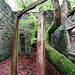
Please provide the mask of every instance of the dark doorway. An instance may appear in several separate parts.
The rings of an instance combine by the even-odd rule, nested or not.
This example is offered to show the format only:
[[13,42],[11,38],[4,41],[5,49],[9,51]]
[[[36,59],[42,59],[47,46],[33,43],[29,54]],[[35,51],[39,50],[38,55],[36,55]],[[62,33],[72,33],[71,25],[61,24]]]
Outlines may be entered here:
[[20,40],[21,46],[21,50],[25,50],[25,35],[24,34],[20,34]]

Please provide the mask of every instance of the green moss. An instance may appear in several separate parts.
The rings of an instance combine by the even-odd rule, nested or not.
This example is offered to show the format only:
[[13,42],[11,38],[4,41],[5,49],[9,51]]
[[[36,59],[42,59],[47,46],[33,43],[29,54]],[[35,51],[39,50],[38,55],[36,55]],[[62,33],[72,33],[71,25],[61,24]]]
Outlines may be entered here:
[[32,35],[30,39],[30,43],[32,46],[34,42],[35,44],[37,40],[36,36],[37,34],[37,21],[34,22],[34,27],[33,31],[31,35]]
[[65,26],[62,25],[60,26],[59,27],[55,32],[61,32],[62,31],[66,32],[66,30]]
[[[53,48],[51,46],[50,48],[49,41],[49,33],[51,33],[52,29],[54,30],[56,29],[53,29],[54,25],[55,25],[53,21],[53,24],[46,30],[45,37],[45,45],[46,53],[46,57],[50,63],[52,63],[55,67],[61,74],[62,75],[75,75],[75,67],[72,62],[68,59],[62,54],[61,54]],[[64,31],[65,30],[63,26],[60,26],[59,31],[62,31],[60,30]]]
[[55,67],[61,74],[62,75],[75,75],[75,67],[72,62],[63,55],[58,52],[53,48],[46,44],[46,48],[45,46],[46,50],[46,57],[50,63],[52,63]]
[[50,28],[47,30],[45,36],[46,34],[45,39],[46,39],[45,42],[46,56],[46,57],[50,63],[52,63],[61,74],[62,75],[74,75],[75,73],[75,67],[72,62],[63,55],[58,52],[53,48],[49,46],[49,42],[47,41],[49,41],[48,37],[49,39],[49,33],[48,35],[49,31]]

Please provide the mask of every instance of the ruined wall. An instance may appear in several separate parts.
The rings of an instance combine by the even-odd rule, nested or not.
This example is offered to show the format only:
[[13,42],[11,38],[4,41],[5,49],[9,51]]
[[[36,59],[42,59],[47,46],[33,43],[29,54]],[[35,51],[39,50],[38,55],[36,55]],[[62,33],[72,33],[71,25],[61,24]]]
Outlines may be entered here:
[[[74,60],[75,60],[75,9],[70,13],[71,10],[69,9],[71,8],[70,5],[69,4],[71,3],[68,4],[69,6],[66,6],[65,1],[67,0],[63,0],[63,2],[61,8],[62,8],[61,11],[61,26],[52,34],[51,39],[51,46],[53,47],[60,52],[66,55],[69,59]],[[68,18],[64,17],[67,15],[66,14],[70,14],[66,17]],[[66,7],[68,8],[65,8]],[[69,11],[66,11],[67,10]]]
[[[68,46],[67,42],[67,38],[66,31],[67,33],[65,25],[65,20],[66,20],[62,14],[61,15],[61,24],[59,28],[52,34],[50,40],[51,38],[50,43],[50,45],[54,48],[61,53],[65,54],[66,56],[67,54],[67,44]],[[61,8],[61,11],[65,13],[65,7],[63,5]],[[64,0],[64,1],[65,1],[66,0]],[[65,4],[65,3],[64,2],[64,4]],[[50,21],[50,20],[49,19],[49,21]]]
[[[22,50],[23,50],[25,54],[30,54],[31,52],[31,47],[29,43],[29,40],[31,36],[28,32],[29,31],[33,29],[34,25],[32,25],[33,23],[30,25],[29,26],[27,25],[23,26],[25,25],[21,23],[21,27],[19,27],[19,51]],[[53,11],[52,10],[50,11],[45,11],[45,24],[47,24],[46,29],[50,26],[53,21]],[[25,20],[24,21],[28,19],[26,18],[30,16],[28,15],[30,14],[26,13],[22,15],[21,20]],[[38,11],[36,10],[31,12],[33,12],[33,13],[36,17],[37,19],[38,17]],[[30,28],[29,29],[29,27],[30,27]],[[24,38],[25,38],[25,39],[24,40]],[[22,43],[22,41],[23,41],[23,42]]]
[[[68,37],[67,40],[68,40],[68,47],[70,48],[68,50],[69,57],[70,59],[75,60],[75,11],[72,12],[72,14],[68,16],[68,20],[67,19],[65,24],[66,24],[66,28],[68,33]],[[68,20],[70,20],[68,21]]]
[[65,55],[67,55],[67,38],[66,31],[65,27],[61,25],[51,36],[51,46],[61,53]]
[[0,61],[1,61],[5,59],[11,55],[12,45],[12,31],[13,33],[12,26],[12,11],[8,4],[6,4],[4,0],[0,0]]
[[31,28],[30,27],[29,29],[30,25],[28,27],[28,23],[27,26],[25,22],[24,24],[25,20],[27,20],[27,17],[29,17],[29,15],[30,14],[26,13],[22,15],[20,20],[23,20],[23,23],[19,23],[19,40],[18,38],[19,42],[19,52],[21,52],[21,51],[25,54],[30,54],[31,52],[31,47],[29,43],[30,35],[28,32],[28,30],[29,32]]

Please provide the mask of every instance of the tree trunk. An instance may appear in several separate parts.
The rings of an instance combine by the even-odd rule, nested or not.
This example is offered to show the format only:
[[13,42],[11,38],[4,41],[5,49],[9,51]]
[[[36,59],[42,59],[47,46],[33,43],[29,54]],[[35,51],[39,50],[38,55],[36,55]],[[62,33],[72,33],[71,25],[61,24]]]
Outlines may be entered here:
[[18,24],[19,20],[15,14],[14,19],[14,27],[13,32],[14,30],[13,34],[13,38],[12,51],[12,60],[11,71],[11,75],[17,75],[18,74],[17,70],[18,66]]
[[44,16],[44,10],[43,9],[45,8],[41,7],[39,10],[38,18],[38,22],[37,31],[38,31],[37,34],[37,49],[36,62],[36,71],[37,75],[45,75],[45,29]]

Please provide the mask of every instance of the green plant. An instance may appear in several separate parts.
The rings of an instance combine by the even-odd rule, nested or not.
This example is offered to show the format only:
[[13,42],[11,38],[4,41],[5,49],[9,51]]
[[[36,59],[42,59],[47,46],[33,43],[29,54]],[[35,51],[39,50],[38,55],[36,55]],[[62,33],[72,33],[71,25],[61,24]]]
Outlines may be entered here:
[[75,7],[75,0],[70,0],[71,2],[71,6],[74,7]]
[[[38,0],[15,0],[16,4],[19,9],[16,10],[21,10],[28,6],[34,2]],[[50,0],[46,1],[46,2],[39,5],[34,9],[38,9],[37,10],[42,6],[43,6],[45,11],[48,10],[53,10],[52,4],[51,0]]]
[[28,19],[20,19],[19,26],[19,28],[23,28],[26,32],[31,34],[33,29],[34,29],[35,23],[36,22],[38,21],[34,20],[33,16],[29,16],[29,17],[26,18]]

